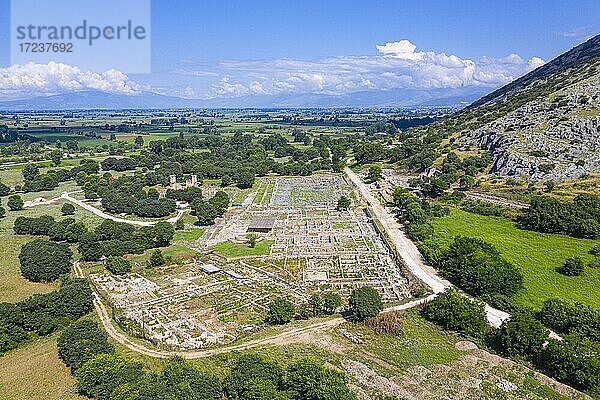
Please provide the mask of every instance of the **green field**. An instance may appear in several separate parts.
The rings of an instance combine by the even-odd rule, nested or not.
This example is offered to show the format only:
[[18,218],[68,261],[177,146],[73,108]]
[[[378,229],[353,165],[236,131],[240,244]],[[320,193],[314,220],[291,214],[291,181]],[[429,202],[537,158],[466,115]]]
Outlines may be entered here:
[[520,304],[539,309],[543,301],[550,298],[560,298],[574,301],[600,308],[600,268],[587,268],[581,277],[568,277],[562,275],[555,269],[563,264],[566,258],[573,256],[581,256],[587,262],[593,259],[587,252],[597,241],[573,238],[562,235],[547,234],[517,229],[513,221],[499,217],[487,217],[453,209],[450,215],[433,220],[435,235],[426,243],[447,247],[455,235],[461,235],[480,238],[494,245],[506,259],[520,268],[524,276],[524,287],[514,298]]
[[262,240],[264,241],[257,242],[255,247],[253,248],[246,244],[241,244],[229,242],[229,241],[220,243],[212,247],[219,253],[226,257],[254,256],[261,255],[267,255],[270,253],[270,249],[273,242],[272,240]]
[[[0,234],[2,237],[0,244],[0,252],[2,256],[0,260],[0,301],[14,302],[19,301],[35,293],[47,292],[57,289],[58,283],[47,284],[30,282],[20,275],[18,256],[21,246],[33,239],[31,236],[20,236],[14,235],[13,230],[14,220],[19,216],[37,217],[43,215],[48,215],[52,216],[57,220],[64,218],[60,211],[63,202],[58,202],[54,204],[34,206],[18,211],[8,211],[5,217],[0,220]],[[84,221],[88,228],[92,228],[100,223],[101,219],[95,215],[78,207],[77,206],[74,218],[79,221]]]
[[173,239],[173,240],[178,241],[186,241],[195,240],[199,238],[203,234],[205,230],[202,228],[193,228],[185,230],[177,231],[176,231],[175,235]]

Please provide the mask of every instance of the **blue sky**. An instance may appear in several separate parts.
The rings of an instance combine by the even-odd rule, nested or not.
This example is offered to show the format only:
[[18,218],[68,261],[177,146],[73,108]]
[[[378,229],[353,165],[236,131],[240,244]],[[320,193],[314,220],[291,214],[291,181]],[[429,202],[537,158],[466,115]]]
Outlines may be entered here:
[[[124,79],[131,90],[148,90],[166,94],[200,98],[293,92],[345,93],[362,90],[386,90],[406,87],[431,88],[483,85],[496,87],[541,64],[540,59],[547,61],[600,31],[600,1],[402,1],[381,0],[377,1],[311,1],[168,1],[154,0],[152,4],[152,75],[132,74],[106,77],[100,74],[98,80],[112,79],[110,87],[119,85],[113,80]],[[0,66],[9,67],[9,0],[0,0]],[[37,66],[34,70],[14,67],[6,74],[56,74],[52,67]],[[36,88],[28,87],[22,95],[36,94]],[[0,79],[0,97],[7,82]]]

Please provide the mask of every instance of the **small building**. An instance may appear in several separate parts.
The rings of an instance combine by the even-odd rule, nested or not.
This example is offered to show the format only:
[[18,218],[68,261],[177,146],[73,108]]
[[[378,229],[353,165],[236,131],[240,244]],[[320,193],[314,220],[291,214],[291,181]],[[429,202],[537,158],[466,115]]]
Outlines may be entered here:
[[276,219],[274,218],[263,217],[259,217],[253,219],[250,223],[247,229],[247,232],[268,233],[272,231]]
[[221,271],[221,269],[211,264],[204,264],[200,266],[200,269],[204,272],[208,274],[211,274],[216,273]]

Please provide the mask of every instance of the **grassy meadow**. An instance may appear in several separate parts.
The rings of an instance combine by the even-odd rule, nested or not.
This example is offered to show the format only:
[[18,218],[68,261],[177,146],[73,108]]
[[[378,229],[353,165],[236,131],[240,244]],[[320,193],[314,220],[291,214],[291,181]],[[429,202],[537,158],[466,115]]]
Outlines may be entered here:
[[455,209],[449,215],[433,220],[434,237],[426,242],[446,248],[456,235],[460,235],[480,238],[494,245],[506,259],[520,268],[524,276],[524,287],[514,298],[520,304],[539,309],[543,301],[550,298],[559,298],[578,302],[595,307],[600,309],[600,268],[587,268],[582,276],[574,277],[565,276],[556,271],[564,262],[567,257],[580,256],[588,263],[593,258],[586,252],[599,241],[574,238],[562,235],[548,234],[518,229],[513,221],[500,217],[491,217],[478,215]]

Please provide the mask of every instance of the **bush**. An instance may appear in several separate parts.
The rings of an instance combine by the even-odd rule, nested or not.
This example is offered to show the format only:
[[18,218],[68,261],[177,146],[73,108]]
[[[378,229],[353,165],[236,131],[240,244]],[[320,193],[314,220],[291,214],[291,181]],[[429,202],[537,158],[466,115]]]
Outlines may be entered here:
[[542,323],[551,328],[561,333],[570,333],[577,332],[593,340],[600,342],[600,311],[579,303],[569,303],[561,300],[553,299],[549,299],[544,302],[541,310],[539,313],[539,317]]
[[579,276],[583,274],[584,270],[584,261],[579,257],[575,256],[567,258],[563,266],[559,268],[559,272],[564,275],[569,276]]
[[75,214],[75,208],[72,204],[68,203],[64,203],[62,207],[61,206],[61,211],[62,215],[71,215]]
[[102,400],[109,400],[113,390],[121,385],[134,383],[138,381],[143,374],[142,364],[138,362],[132,362],[125,359],[123,357],[111,354],[98,354],[77,369],[75,375],[77,379],[77,389],[80,394]]
[[105,268],[113,274],[118,275],[122,275],[127,273],[131,271],[131,261],[118,257],[113,256],[106,259]]
[[157,267],[162,265],[166,262],[160,249],[155,249],[152,253],[150,257],[147,261],[147,266],[150,268]]
[[113,353],[114,349],[112,345],[108,343],[108,339],[106,333],[95,322],[88,320],[79,320],[67,327],[58,338],[58,355],[71,370],[73,372],[78,368],[97,354],[108,354]]
[[228,398],[236,398],[242,394],[245,384],[250,380],[260,380],[270,382],[277,388],[281,386],[283,379],[283,370],[277,363],[265,359],[255,354],[242,354],[236,361],[230,373],[224,380],[223,385]]
[[295,309],[293,304],[287,300],[282,298],[278,298],[270,302],[267,316],[267,320],[270,324],[274,324],[279,325],[287,323],[291,321],[294,315]]
[[592,341],[578,334],[573,334],[564,337],[562,341],[553,339],[550,340],[548,345],[542,350],[539,362],[539,366],[544,372],[558,380],[579,390],[586,390],[592,393],[600,394],[600,344]]
[[304,358],[293,363],[288,369],[286,377],[286,388],[292,400],[303,400],[307,399],[318,400],[327,400],[331,399],[340,400],[355,400],[356,396],[347,388],[345,376],[340,372],[326,368],[312,359]]
[[51,242],[45,239],[36,239],[22,246],[19,256],[21,274],[27,279],[36,282],[49,282],[58,279],[60,275],[69,273],[71,269],[71,264],[72,252],[67,244]]
[[523,276],[515,266],[502,258],[499,252],[490,244],[480,239],[457,236],[447,250],[443,252],[437,264],[451,281],[467,292],[475,296],[501,294],[508,296],[514,295],[522,286]]
[[350,311],[357,320],[362,321],[368,318],[373,317],[379,313],[383,308],[381,296],[377,290],[371,287],[365,286],[352,290],[349,300]]
[[486,329],[487,323],[484,304],[477,300],[472,300],[464,296],[454,289],[450,289],[439,294],[432,300],[424,304],[421,310],[424,317],[428,320],[436,323],[446,329],[454,330],[463,334],[475,337],[482,337]]
[[12,195],[8,197],[7,205],[11,211],[15,211],[23,209],[24,203],[20,195]]
[[536,356],[542,349],[543,344],[548,338],[549,331],[537,320],[531,314],[525,313],[520,313],[511,316],[509,320],[503,322],[499,329],[495,330],[489,339],[493,346],[504,355],[511,356]]

